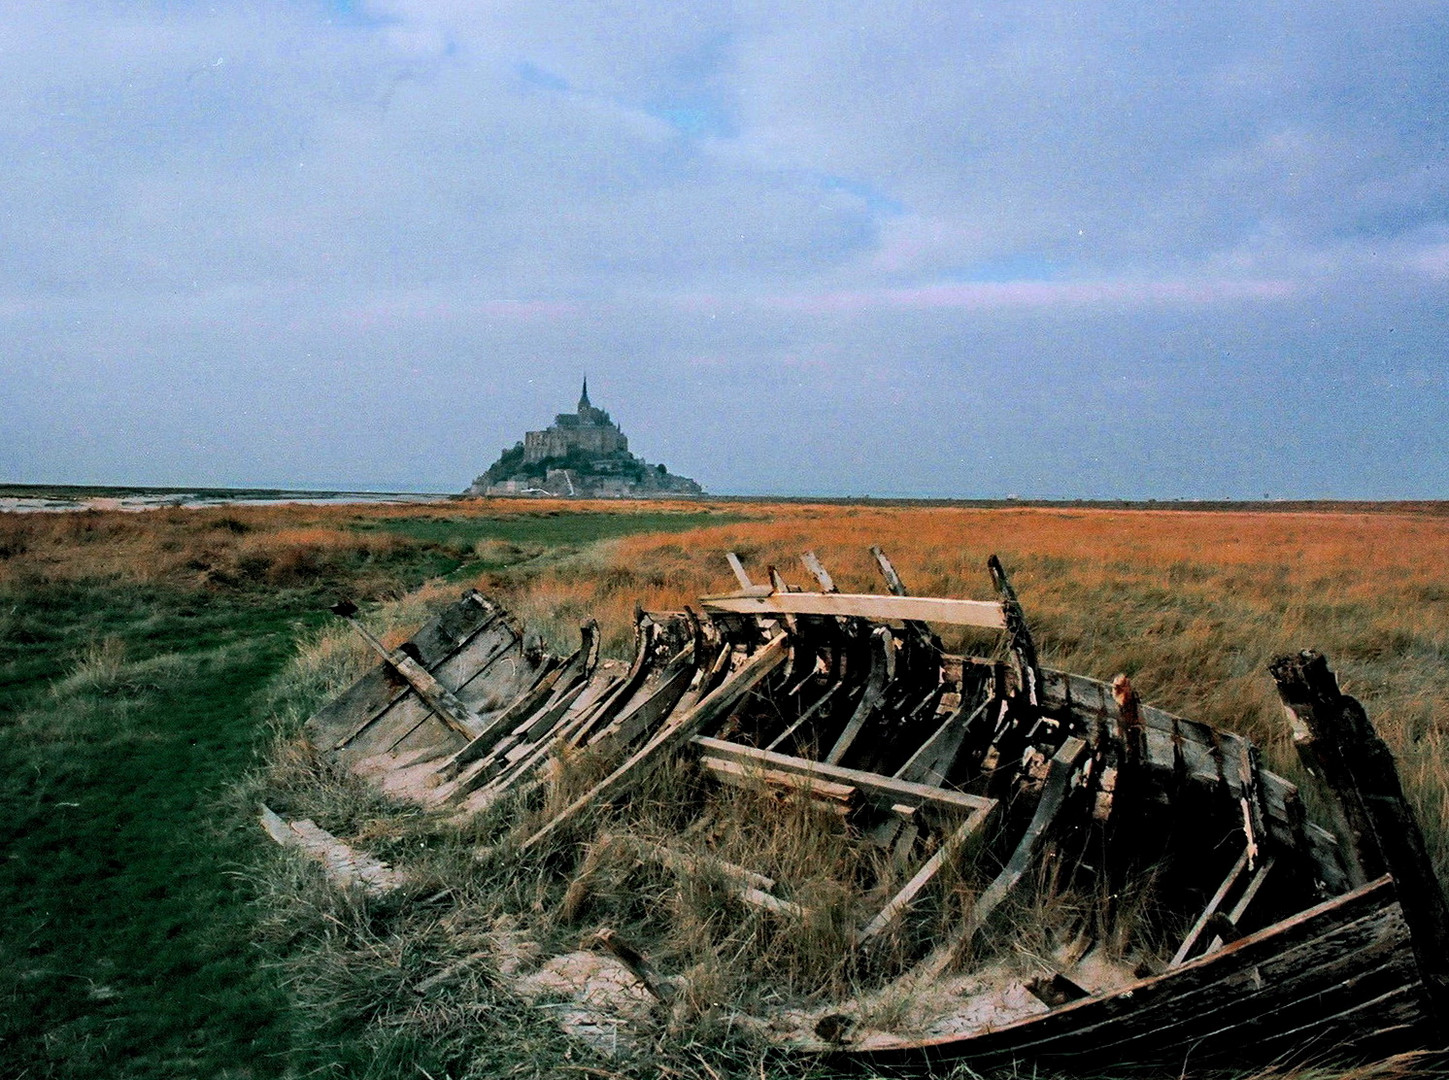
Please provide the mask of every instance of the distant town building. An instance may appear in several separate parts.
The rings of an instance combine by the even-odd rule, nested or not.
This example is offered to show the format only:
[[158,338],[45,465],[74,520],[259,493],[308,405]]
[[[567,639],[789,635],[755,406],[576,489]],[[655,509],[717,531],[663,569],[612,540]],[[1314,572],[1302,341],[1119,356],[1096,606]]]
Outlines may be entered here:
[[704,494],[696,481],[670,473],[663,464],[651,465],[629,452],[627,438],[606,412],[590,403],[586,377],[576,412],[556,415],[554,424],[545,430],[527,432],[523,440],[501,454],[500,458],[468,488],[468,495],[547,495],[567,497],[624,497]]

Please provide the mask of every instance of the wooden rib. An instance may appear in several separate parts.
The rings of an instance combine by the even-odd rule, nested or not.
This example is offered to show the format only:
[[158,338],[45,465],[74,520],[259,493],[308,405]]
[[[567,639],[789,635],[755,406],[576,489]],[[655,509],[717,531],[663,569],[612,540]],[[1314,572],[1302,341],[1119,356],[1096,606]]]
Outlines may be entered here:
[[596,748],[628,745],[657,724],[675,708],[696,674],[693,665],[693,646],[691,643],[664,671],[657,686],[646,698],[620,714],[611,724],[589,737],[586,745]]
[[988,568],[994,584],[1000,594],[1004,625],[1010,640],[1010,649],[1016,661],[1023,690],[1032,705],[1041,705],[1043,679],[1034,642],[1017,596],[1002,565],[996,555],[992,554],[988,559]]
[[957,855],[972,837],[982,828],[989,816],[989,811],[978,811],[972,815],[947,837],[938,849],[906,884],[861,931],[858,940],[863,943],[890,929],[901,917],[946,862]]
[[1066,801],[1070,778],[1088,747],[1084,740],[1069,736],[1054,756],[1033,817],[1006,866],[977,899],[960,930],[949,940],[936,948],[909,976],[913,981],[938,978],[950,968],[997,907],[1005,900],[1035,860],[1038,850]]
[[827,764],[837,765],[849,750],[865,725],[881,704],[894,673],[894,639],[888,627],[877,627],[872,633],[871,666],[864,691],[856,708],[824,760]]
[[768,744],[765,749],[770,750],[775,750],[786,740],[823,709],[833,697],[844,685],[844,679],[835,682],[825,691],[819,699],[802,713],[800,717],[791,724],[779,735]]
[[733,551],[727,551],[724,556],[742,589],[752,589],[757,588],[749,576],[737,554]]
[[873,594],[822,593],[799,592],[762,595],[736,594],[701,598],[704,607],[720,611],[761,616],[792,614],[820,615],[865,618],[880,621],[922,622],[1004,629],[1006,625],[1001,605],[994,602],[938,598],[885,596]]
[[1208,902],[1201,914],[1190,929],[1188,934],[1168,964],[1169,969],[1182,965],[1189,957],[1212,917],[1224,901],[1247,865],[1250,852],[1245,848]]
[[945,778],[942,768],[949,770],[950,762],[954,761],[966,733],[987,708],[993,699],[988,697],[967,716],[964,707],[957,708],[895,773],[896,778],[922,782],[942,782]]
[[[1228,920],[1235,928],[1260,889],[1275,861],[1273,857],[1268,857],[1258,868],[1244,890],[1242,895],[1227,915]],[[1205,955],[1215,952],[1224,945],[1223,937],[1217,936],[1210,942],[1205,951]],[[1241,931],[1237,931],[1236,936],[1241,936]]]
[[789,656],[788,639],[782,635],[773,639],[726,679],[722,685],[704,698],[692,709],[668,722],[641,748],[603,780],[579,797],[522,844],[520,850],[526,851],[537,846],[555,833],[593,803],[607,800],[642,777],[653,760],[687,741],[708,723],[720,719],[746,693],[783,663]]
[[820,585],[821,592],[832,594],[839,591],[828,572],[813,551],[807,551],[801,555],[802,563]]
[[532,685],[504,709],[477,730],[467,745],[458,751],[438,772],[446,778],[454,777],[467,765],[486,756],[500,740],[518,724],[538,711],[551,695],[564,669],[560,666],[545,666]]

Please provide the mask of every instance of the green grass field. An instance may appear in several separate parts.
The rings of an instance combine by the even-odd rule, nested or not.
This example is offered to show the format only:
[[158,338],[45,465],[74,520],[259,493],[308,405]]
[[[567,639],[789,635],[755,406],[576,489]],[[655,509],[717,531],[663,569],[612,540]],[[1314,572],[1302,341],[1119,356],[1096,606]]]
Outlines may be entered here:
[[[264,965],[255,941],[256,887],[250,876],[264,842],[251,814],[230,794],[264,747],[272,681],[326,617],[322,608],[338,595],[400,595],[430,578],[465,575],[571,549],[607,537],[699,524],[698,516],[595,513],[586,515],[359,519],[353,526],[401,540],[379,557],[346,553],[279,589],[263,574],[209,575],[206,567],[153,580],[145,559],[85,572],[85,550],[122,546],[150,515],[68,515],[65,521],[9,521],[0,563],[12,572],[0,582],[0,955],[0,1076],[57,1077],[282,1076],[318,1059],[315,1030],[301,1033],[278,974]],[[261,519],[211,513],[206,536],[263,533]],[[80,549],[82,559],[56,568],[64,549]],[[268,511],[284,524],[308,512]]]

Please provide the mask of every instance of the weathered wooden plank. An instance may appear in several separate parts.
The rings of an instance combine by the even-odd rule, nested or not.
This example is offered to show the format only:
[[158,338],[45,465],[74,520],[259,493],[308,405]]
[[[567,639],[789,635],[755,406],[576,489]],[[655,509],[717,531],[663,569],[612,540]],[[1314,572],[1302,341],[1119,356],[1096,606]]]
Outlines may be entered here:
[[821,593],[838,593],[838,589],[835,585],[831,576],[813,551],[807,551],[800,556],[802,563],[820,585]]
[[[1244,985],[1257,986],[1262,965],[1282,963],[1286,969],[1308,969],[1327,945],[1333,945],[1335,955],[1348,956],[1381,937],[1399,914],[1391,880],[1386,876],[1345,895],[1324,902],[1236,941],[1213,955],[1192,960],[1178,968],[1051,1011],[976,1034],[907,1039],[860,1055],[877,1065],[891,1067],[920,1061],[923,1056],[932,1061],[966,1060],[986,1066],[995,1062],[1053,1052],[1085,1054],[1097,1040],[1125,1027],[1155,1029],[1163,1020],[1156,1010],[1157,1001],[1171,1001],[1173,1009],[1196,1009],[1202,995],[1242,996]],[[1272,989],[1276,983],[1262,980],[1262,987]]]
[[886,621],[914,621],[1004,629],[1005,623],[1000,605],[989,601],[887,596],[863,594],[798,592],[751,596],[739,594],[701,598],[701,602],[707,609],[759,616],[794,614],[852,617]]
[[880,802],[888,808],[896,802],[912,805],[931,805],[977,813],[987,813],[997,804],[996,800],[917,783],[898,780],[882,775],[759,749],[705,736],[698,736],[689,741],[704,754],[762,768],[822,778],[858,788],[864,795]]
[[732,760],[704,755],[699,760],[700,766],[724,783],[748,789],[774,789],[784,792],[793,792],[823,802],[833,803],[832,810],[842,814],[849,812],[859,795],[858,788],[814,776],[751,766]]
[[401,649],[391,651],[356,619],[343,616],[353,630],[369,644],[384,662],[390,666],[409,683],[415,693],[446,724],[465,737],[473,737],[479,724],[477,716],[453,695],[452,691],[440,684],[427,669]]
[[782,635],[773,639],[726,679],[724,683],[685,714],[676,716],[656,733],[648,742],[608,776],[578,798],[521,845],[523,851],[537,847],[593,803],[609,799],[642,778],[650,764],[660,756],[686,742],[707,724],[720,719],[746,693],[788,659],[789,651],[787,638]]

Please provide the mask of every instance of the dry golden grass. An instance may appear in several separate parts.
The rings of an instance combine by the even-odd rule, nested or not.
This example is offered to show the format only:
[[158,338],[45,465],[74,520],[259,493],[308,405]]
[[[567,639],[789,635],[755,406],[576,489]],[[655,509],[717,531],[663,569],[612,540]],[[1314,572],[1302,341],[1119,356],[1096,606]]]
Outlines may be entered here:
[[1449,703],[1449,516],[1432,512],[1280,512],[735,505],[749,520],[664,535],[642,535],[611,541],[529,574],[485,576],[478,586],[499,596],[560,648],[572,645],[577,621],[590,615],[600,621],[608,650],[627,652],[634,608],[677,609],[702,595],[735,588],[722,554],[735,550],[760,582],[774,564],[794,583],[815,587],[798,563],[799,552],[814,549],[843,591],[884,591],[867,548],[877,543],[890,555],[910,590],[921,595],[988,598],[992,592],[984,561],[995,552],[1009,569],[1046,664],[1104,678],[1127,672],[1148,702],[1247,734],[1264,746],[1274,767],[1298,775],[1266,665],[1275,656],[1309,647],[1325,653],[1347,691],[1360,697],[1393,750],[1429,830],[1439,866],[1449,865]]

